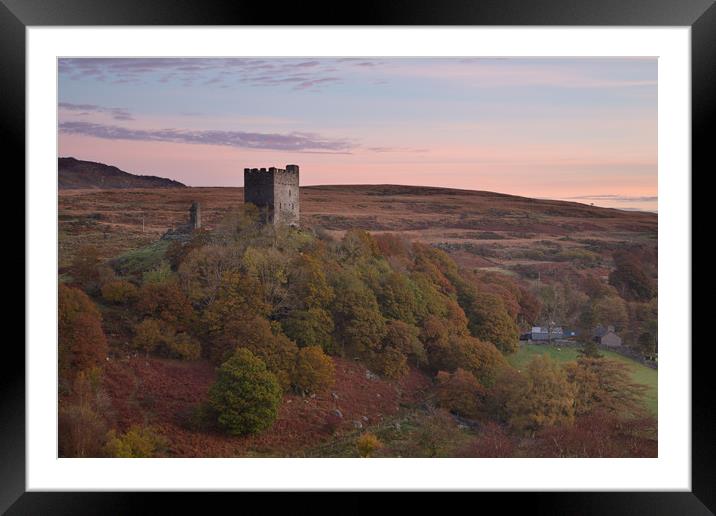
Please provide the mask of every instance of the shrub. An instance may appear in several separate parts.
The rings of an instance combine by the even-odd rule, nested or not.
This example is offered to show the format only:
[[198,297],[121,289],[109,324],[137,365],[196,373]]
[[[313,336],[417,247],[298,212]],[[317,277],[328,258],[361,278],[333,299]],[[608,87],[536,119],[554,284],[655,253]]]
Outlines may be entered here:
[[378,449],[382,448],[383,445],[379,439],[372,433],[367,432],[361,435],[356,441],[356,445],[358,452],[361,457],[371,457]]
[[169,281],[173,278],[173,274],[170,265],[167,261],[162,261],[159,265],[152,269],[143,273],[142,278],[142,284],[157,283],[164,283]]
[[217,379],[209,392],[209,402],[212,409],[216,411],[218,426],[230,434],[239,435],[258,433],[270,427],[276,418],[281,397],[281,389],[276,376],[268,371],[264,362],[248,350],[241,348],[219,368]]
[[515,445],[513,441],[501,426],[491,421],[482,427],[480,434],[478,437],[470,442],[460,451],[459,456],[464,457],[487,458],[495,458],[512,457],[514,453]]
[[331,435],[333,435],[337,432],[341,425],[343,420],[339,415],[333,412],[331,412],[325,416],[323,427],[325,432]]
[[107,437],[107,443],[105,447],[105,452],[109,457],[120,458],[145,458],[154,457],[159,449],[166,446],[166,440],[160,436],[151,428],[144,428],[137,426],[132,426],[128,431],[123,434],[117,434],[116,430],[110,430]]
[[189,335],[185,333],[179,333],[172,339],[167,339],[166,345],[168,352],[176,358],[184,360],[198,360],[201,356],[202,347],[200,343]]
[[318,347],[313,346],[311,347],[301,348],[298,352],[294,377],[293,384],[298,391],[307,393],[324,391],[332,386],[334,382],[335,367],[331,358],[324,354],[322,350]]
[[102,297],[107,301],[114,304],[124,304],[135,300],[139,291],[136,286],[130,282],[125,280],[115,280],[104,284],[101,289]]

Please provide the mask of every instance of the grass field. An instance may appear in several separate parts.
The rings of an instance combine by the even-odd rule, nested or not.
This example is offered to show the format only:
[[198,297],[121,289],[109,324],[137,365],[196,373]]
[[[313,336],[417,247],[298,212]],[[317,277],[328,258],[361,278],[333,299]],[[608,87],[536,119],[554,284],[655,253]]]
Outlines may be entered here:
[[[633,381],[648,387],[645,401],[648,408],[654,415],[658,415],[657,379],[658,375],[657,371],[631,359],[610,351],[599,350],[605,357],[628,364],[631,368]],[[507,357],[509,363],[519,370],[524,369],[534,356],[545,354],[557,362],[566,362],[576,360],[578,354],[577,349],[569,347],[559,347],[551,345],[525,344],[515,353]]]

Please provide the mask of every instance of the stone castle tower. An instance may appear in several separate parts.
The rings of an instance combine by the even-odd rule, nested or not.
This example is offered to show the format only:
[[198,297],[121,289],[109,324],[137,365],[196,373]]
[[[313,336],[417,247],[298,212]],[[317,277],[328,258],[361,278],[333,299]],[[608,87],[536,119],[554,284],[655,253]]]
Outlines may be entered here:
[[266,222],[274,224],[283,224],[297,226],[299,222],[299,165],[286,165],[286,169],[270,168],[244,168],[244,202],[253,204],[257,206]]

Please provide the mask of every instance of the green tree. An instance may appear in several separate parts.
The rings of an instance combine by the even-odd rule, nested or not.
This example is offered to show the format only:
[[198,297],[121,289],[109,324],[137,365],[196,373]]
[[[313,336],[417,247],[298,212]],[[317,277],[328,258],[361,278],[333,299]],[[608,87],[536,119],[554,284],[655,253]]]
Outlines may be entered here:
[[238,349],[234,355],[219,368],[216,381],[209,391],[209,402],[212,409],[216,412],[218,425],[227,432],[233,435],[242,435],[262,432],[270,427],[276,419],[281,398],[281,388],[275,376],[268,371],[263,361],[246,349]]

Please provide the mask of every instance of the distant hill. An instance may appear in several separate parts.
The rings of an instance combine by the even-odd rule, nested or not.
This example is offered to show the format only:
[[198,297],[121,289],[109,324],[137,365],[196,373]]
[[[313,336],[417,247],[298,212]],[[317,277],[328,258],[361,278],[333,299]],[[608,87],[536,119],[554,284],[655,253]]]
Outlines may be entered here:
[[80,160],[70,157],[58,158],[58,175],[59,189],[117,189],[140,188],[186,188],[184,184],[170,179],[154,176],[132,174],[121,170],[116,167],[100,163]]

